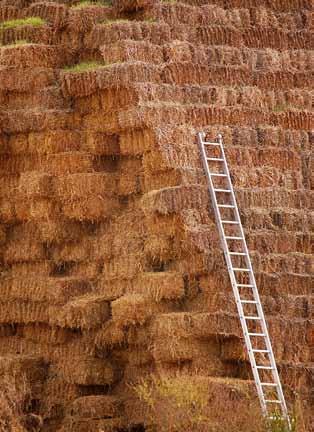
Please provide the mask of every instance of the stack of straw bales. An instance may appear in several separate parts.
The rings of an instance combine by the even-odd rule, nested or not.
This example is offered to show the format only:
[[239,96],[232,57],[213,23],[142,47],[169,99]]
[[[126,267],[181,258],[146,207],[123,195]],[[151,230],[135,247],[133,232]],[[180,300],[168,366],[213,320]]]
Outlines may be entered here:
[[[33,405],[11,412],[10,427],[22,432],[23,424],[35,423],[52,432],[123,431],[147,427],[162,428],[162,416],[154,417],[134,390],[139,383],[171,378],[177,389],[187,384],[207,389],[206,418],[215,430],[257,431],[259,426],[239,413],[256,406],[249,365],[221,249],[195,135],[202,129],[210,141],[222,132],[242,218],[285,392],[292,407],[296,391],[303,407],[305,426],[310,429],[313,343],[311,267],[311,152],[313,116],[311,109],[312,52],[310,48],[312,13],[310,0],[257,0],[162,2],[147,0],[115,0],[112,6],[104,2],[2,0],[0,8],[0,375],[30,383]],[[45,22],[36,27],[24,19],[39,17]],[[0,392],[0,432],[3,412]]]

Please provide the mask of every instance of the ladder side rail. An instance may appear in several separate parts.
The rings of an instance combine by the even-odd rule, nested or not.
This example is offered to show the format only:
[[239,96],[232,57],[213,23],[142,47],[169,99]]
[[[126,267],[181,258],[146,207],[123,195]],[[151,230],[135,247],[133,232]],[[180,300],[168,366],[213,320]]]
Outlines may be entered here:
[[[272,368],[272,374],[275,381],[278,387],[276,387],[278,396],[281,403],[282,414],[288,423],[290,428],[290,421],[280,379],[271,343],[269,333],[260,299],[249,253],[240,216],[232,183],[228,166],[225,163],[225,168],[227,176],[228,185],[231,191],[232,199],[234,203],[234,208],[236,219],[239,223],[239,227],[241,235],[243,238],[244,250],[246,254],[245,257],[245,261],[250,271],[249,275],[250,279],[250,282],[253,286],[253,294],[256,301],[256,306],[259,318],[261,316],[261,323],[262,331],[265,335],[265,341],[266,347],[269,352],[269,357]],[[220,134],[218,138],[221,145],[222,157],[226,162],[226,158],[223,146],[222,137]]]
[[[204,168],[209,185],[209,190],[214,209],[215,216],[217,223],[224,254],[233,291],[235,298],[241,325],[250,361],[258,395],[263,413],[267,415],[265,399],[263,392],[254,354],[252,350],[252,346],[246,322],[244,318],[244,313],[240,298],[240,295],[237,286],[237,282],[232,268],[232,264],[227,243],[225,237],[224,230],[222,224],[215,192],[212,180],[209,171],[203,140],[203,133],[198,134],[202,158]],[[229,175],[228,167],[227,166],[225,156],[223,155],[224,172]],[[221,142],[220,140],[220,147],[222,150]],[[233,203],[236,207],[235,199]]]

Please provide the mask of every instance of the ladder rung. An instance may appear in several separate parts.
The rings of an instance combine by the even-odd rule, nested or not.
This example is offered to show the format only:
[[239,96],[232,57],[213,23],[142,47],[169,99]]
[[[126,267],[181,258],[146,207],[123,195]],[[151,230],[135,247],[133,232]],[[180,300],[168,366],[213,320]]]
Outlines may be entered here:
[[220,143],[214,142],[204,142],[203,140],[203,144],[206,145],[220,146]]
[[273,370],[273,367],[271,366],[256,366],[257,369],[266,370]]
[[224,161],[224,159],[222,158],[215,158],[207,157],[206,160],[209,161]]
[[237,256],[237,255],[241,256],[245,256],[248,254],[241,252],[230,252],[229,250],[229,255],[233,255]]
[[250,304],[258,304],[258,302],[254,300],[241,300],[240,299],[241,303]]
[[245,316],[243,317],[247,320],[261,320],[261,318],[257,316]]
[[225,224],[239,224],[239,222],[237,221],[221,220],[222,223]]
[[254,336],[263,337],[267,336],[263,333],[248,333],[249,336]]
[[275,383],[265,383],[267,382],[263,383],[262,381],[261,386],[278,387],[277,386],[277,384]]
[[261,353],[269,353],[269,351],[265,349],[252,349],[252,352]]
[[232,267],[233,271],[237,271],[250,272],[250,269],[242,268],[233,268]]
[[243,240],[243,237],[231,236],[225,236],[226,239],[235,240]]
[[270,403],[281,404],[281,401],[277,400],[265,400],[266,403]]
[[218,204],[217,206],[221,208],[235,208],[235,206],[234,205],[224,204]]
[[236,285],[239,287],[255,287],[253,285],[249,284],[240,284],[242,283]]
[[227,189],[224,189],[214,188],[214,191],[217,192],[231,193],[231,190]]
[[225,174],[218,173],[214,173],[210,172],[211,177],[212,176],[221,177],[227,177],[227,175]]

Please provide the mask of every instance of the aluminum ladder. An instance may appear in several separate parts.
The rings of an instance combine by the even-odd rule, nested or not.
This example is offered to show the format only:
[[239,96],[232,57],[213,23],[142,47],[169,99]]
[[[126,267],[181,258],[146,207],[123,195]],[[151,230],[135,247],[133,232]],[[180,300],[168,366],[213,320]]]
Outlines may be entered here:
[[249,358],[258,395],[263,415],[269,420],[278,418],[278,414],[287,423],[288,431],[292,429],[283,392],[266,323],[254,275],[235,196],[223,146],[222,135],[218,135],[218,142],[207,142],[205,133],[199,132],[198,139],[203,163],[221,242],[234,294]]

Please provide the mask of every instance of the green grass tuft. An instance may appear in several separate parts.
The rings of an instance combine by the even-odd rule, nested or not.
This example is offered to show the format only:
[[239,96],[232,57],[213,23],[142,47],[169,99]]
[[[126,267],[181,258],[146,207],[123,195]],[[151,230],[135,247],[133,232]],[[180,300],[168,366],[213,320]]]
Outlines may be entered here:
[[94,1],[87,0],[83,0],[78,3],[75,5],[71,7],[74,9],[82,9],[86,7],[97,6],[112,6],[112,2],[110,0],[106,0],[100,1],[102,0]]
[[39,17],[27,17],[29,18],[22,19],[18,19],[6,21],[0,24],[0,29],[5,29],[21,27],[25,26],[29,26],[38,27],[43,25],[47,22],[46,21]]
[[65,71],[70,72],[80,73],[82,72],[95,70],[101,68],[108,66],[107,64],[93,61],[90,62],[82,62],[72,66],[68,66],[64,68]]

